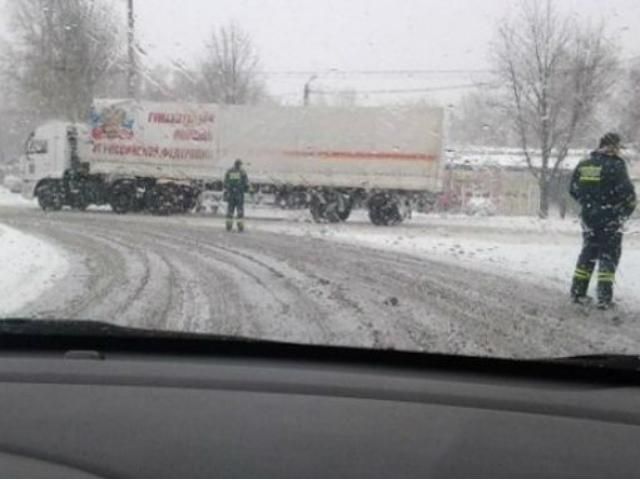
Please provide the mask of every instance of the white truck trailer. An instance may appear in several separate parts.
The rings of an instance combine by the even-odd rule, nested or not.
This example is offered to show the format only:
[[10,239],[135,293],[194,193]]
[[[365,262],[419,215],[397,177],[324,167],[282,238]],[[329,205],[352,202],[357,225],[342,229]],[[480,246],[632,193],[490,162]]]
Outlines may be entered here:
[[220,190],[225,172],[238,157],[244,161],[254,191],[272,193],[285,204],[307,203],[316,221],[339,222],[347,219],[354,205],[365,205],[374,224],[391,224],[401,221],[406,207],[417,201],[430,201],[441,190],[442,168],[443,111],[431,107],[365,108],[254,106],[227,106],[210,104],[161,103],[106,99],[94,101],[88,126],[54,122],[40,127],[30,136],[25,157],[25,177],[44,210],[59,209],[66,205],[82,209],[91,204],[108,204],[118,213],[145,210],[157,213],[186,211],[194,207],[197,196],[205,189]]

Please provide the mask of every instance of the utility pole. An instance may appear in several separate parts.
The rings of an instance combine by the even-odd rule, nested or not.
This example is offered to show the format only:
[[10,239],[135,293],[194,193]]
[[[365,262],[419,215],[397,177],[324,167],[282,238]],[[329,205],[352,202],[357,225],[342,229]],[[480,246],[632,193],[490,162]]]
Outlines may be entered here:
[[128,29],[127,33],[128,47],[128,69],[127,88],[128,96],[131,98],[137,98],[137,72],[134,31],[135,27],[133,0],[127,0],[127,5]]
[[303,104],[305,106],[309,106],[310,96],[311,91],[310,86],[311,82],[317,78],[317,75],[313,74],[307,81],[304,86],[303,93]]

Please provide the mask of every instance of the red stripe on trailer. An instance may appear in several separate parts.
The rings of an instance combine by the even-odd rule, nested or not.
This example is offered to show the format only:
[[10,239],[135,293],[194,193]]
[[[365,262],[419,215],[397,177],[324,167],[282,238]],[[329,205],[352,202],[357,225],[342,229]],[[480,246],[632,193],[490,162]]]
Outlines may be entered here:
[[312,157],[318,157],[335,160],[359,159],[394,160],[425,161],[430,162],[438,160],[438,156],[430,154],[414,153],[384,152],[351,151],[297,150],[286,150],[281,152],[285,155],[289,156]]

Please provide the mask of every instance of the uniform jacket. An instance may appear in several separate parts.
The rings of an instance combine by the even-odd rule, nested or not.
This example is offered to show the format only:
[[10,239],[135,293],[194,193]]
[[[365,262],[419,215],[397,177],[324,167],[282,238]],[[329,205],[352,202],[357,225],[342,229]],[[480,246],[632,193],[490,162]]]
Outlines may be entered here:
[[225,194],[235,198],[244,196],[244,193],[249,190],[249,185],[247,173],[243,168],[230,168],[226,173],[224,183]]
[[622,158],[609,154],[605,151],[595,150],[589,157],[578,164],[573,173],[570,188],[570,194],[581,206],[581,215],[583,223],[590,229],[607,228],[616,229],[621,227],[623,223],[634,211],[636,204],[636,196],[634,187],[629,177],[626,165]]

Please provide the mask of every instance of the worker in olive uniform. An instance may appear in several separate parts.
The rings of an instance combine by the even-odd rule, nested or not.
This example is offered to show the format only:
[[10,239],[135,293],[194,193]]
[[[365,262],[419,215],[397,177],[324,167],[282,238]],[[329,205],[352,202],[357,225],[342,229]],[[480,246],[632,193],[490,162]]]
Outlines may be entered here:
[[621,140],[619,134],[609,133],[600,139],[599,148],[590,154],[590,157],[580,162],[574,170],[570,186],[570,195],[581,205],[581,217],[583,229],[583,245],[574,274],[571,290],[571,295],[574,302],[583,304],[590,300],[587,296],[588,286],[596,264],[598,262],[597,289],[597,306],[601,309],[607,309],[612,305],[614,280],[621,253],[623,224],[634,211],[636,204],[636,196],[634,187],[630,180],[625,162],[620,156]]
[[242,167],[242,161],[238,159],[234,162],[234,166],[226,172],[224,183],[224,197],[227,203],[226,227],[227,231],[231,231],[233,226],[234,211],[237,215],[237,227],[240,232],[244,231],[244,196],[249,188],[248,175]]

